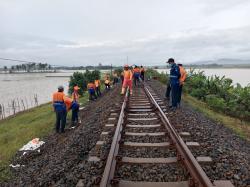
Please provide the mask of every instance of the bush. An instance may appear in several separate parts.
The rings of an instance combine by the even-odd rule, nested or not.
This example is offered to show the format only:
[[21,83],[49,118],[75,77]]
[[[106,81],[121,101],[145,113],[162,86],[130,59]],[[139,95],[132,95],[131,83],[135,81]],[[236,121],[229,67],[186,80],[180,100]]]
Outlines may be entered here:
[[82,95],[83,95],[84,91],[88,90],[87,89],[87,85],[89,82],[93,82],[96,79],[100,79],[100,71],[98,70],[91,71],[87,70],[86,71],[85,73],[78,72],[74,72],[72,76],[70,77],[69,86],[69,94],[72,94],[73,92],[73,88],[76,84],[79,88],[80,86],[79,94]]
[[[209,105],[210,108],[225,114],[244,120],[250,121],[250,85],[243,88],[238,83],[235,88],[232,84],[232,79],[226,78],[225,76],[221,77],[217,76],[211,76],[209,77],[205,76],[204,71],[195,71],[195,69],[191,69],[189,72],[183,88],[184,92],[185,92],[196,98],[205,102]],[[156,79],[165,84],[167,83],[169,79],[168,75],[164,74],[165,73],[160,73],[153,69],[148,69],[146,72],[146,78],[152,78]]]
[[242,88],[238,83],[236,87],[233,87],[231,79],[223,77],[216,76],[206,77],[202,71],[196,72],[192,69],[189,74],[184,87],[184,91],[197,99],[205,101],[212,109],[216,110],[234,117],[236,117],[242,120],[250,120],[250,86]]
[[206,101],[209,106],[215,110],[222,112],[224,112],[226,108],[226,104],[224,99],[223,98],[219,98],[215,95],[207,95],[206,97]]

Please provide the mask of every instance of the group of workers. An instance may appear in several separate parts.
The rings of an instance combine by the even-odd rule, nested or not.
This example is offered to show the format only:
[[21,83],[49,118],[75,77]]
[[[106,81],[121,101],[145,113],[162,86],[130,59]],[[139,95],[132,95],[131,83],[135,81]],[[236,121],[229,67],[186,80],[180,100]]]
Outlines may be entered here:
[[[54,110],[56,114],[56,132],[60,133],[64,133],[66,122],[67,113],[72,109],[72,114],[71,123],[73,127],[78,124],[79,100],[79,92],[78,94],[79,88],[76,84],[73,88],[73,92],[71,97],[67,97],[64,93],[64,89],[62,85],[58,87],[58,91],[53,94],[53,104]],[[171,65],[170,74],[170,78],[169,83],[167,87],[166,94],[167,99],[171,100],[171,104],[170,108],[176,109],[180,104],[181,100],[182,88],[187,75],[186,71],[181,64],[176,64],[174,59],[170,58],[167,62]],[[130,95],[132,95],[132,87],[133,81],[135,86],[140,82],[144,81],[145,71],[144,66],[139,67],[135,65],[134,68],[124,64],[124,69],[121,74],[120,79],[122,83],[121,95],[124,95],[127,87],[129,88]],[[101,80],[97,79],[93,81],[90,81],[87,85],[89,96],[89,100],[95,100],[101,96]],[[110,91],[111,82],[109,77],[107,73],[104,79],[105,89]],[[119,82],[117,74],[114,74],[113,77],[114,77],[113,84],[114,85]]]
[[53,94],[53,104],[54,110],[56,114],[56,126],[55,128],[57,133],[62,133],[66,132],[64,131],[66,123],[67,113],[70,111],[68,110],[72,110],[72,112],[71,125],[74,126],[79,123],[78,122],[79,102],[79,94],[78,92],[79,88],[78,86],[74,86],[74,90],[71,98],[66,96],[64,93],[64,88],[63,86],[59,86],[58,89],[58,91]]
[[168,59],[167,63],[169,63],[171,67],[170,72],[170,78],[169,82],[167,86],[166,94],[166,98],[170,100],[171,98],[171,103],[170,108],[175,109],[178,107],[180,107],[182,91],[182,88],[184,84],[185,79],[186,81],[187,74],[182,64],[176,64],[174,59],[173,58],[169,58],[171,59]]
[[139,67],[135,65],[133,69],[133,67],[130,68],[128,65],[124,65],[124,69],[122,73],[121,72],[122,88],[121,95],[124,95],[125,93],[126,88],[128,87],[130,92],[130,95],[132,95],[132,80],[134,80],[134,84],[136,87],[140,81],[144,81],[145,71],[144,67],[143,66]]

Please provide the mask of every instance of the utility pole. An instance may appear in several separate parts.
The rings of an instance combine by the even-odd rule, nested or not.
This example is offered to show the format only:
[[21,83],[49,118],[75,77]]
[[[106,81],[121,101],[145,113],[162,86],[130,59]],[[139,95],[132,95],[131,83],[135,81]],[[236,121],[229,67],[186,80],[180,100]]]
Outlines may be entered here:
[[128,63],[128,55],[127,57],[127,65]]
[[111,77],[112,75],[112,62],[111,64]]

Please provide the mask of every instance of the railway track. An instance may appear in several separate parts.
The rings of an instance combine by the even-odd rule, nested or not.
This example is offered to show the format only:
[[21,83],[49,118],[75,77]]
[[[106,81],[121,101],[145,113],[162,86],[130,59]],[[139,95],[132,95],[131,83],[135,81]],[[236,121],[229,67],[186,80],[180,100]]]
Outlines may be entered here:
[[[151,88],[146,85],[144,87],[135,89],[134,94],[130,97],[126,94],[120,111],[118,110],[111,111],[110,117],[107,122],[101,135],[102,140],[97,142],[96,147],[99,148],[111,137],[112,141],[107,158],[101,158],[96,155],[92,155],[89,159],[90,162],[98,162],[105,159],[106,163],[104,170],[103,175],[96,179],[96,185],[103,187],[113,186],[126,187],[216,187],[234,187],[230,181],[223,180],[211,181],[201,167],[204,164],[213,164],[212,158],[202,156],[198,157],[194,157],[191,150],[194,149],[203,149],[198,142],[192,142],[189,137],[191,132],[178,132],[178,126],[173,127],[167,117],[167,109],[162,100],[155,94]],[[80,180],[77,186],[82,186]]]

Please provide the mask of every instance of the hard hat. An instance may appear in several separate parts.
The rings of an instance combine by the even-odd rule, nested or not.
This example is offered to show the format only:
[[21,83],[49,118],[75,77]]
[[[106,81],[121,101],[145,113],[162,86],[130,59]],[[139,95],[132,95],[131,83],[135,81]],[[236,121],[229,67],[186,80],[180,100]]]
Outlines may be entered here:
[[58,85],[58,91],[62,91],[60,92],[64,91],[64,87],[60,85],[59,87]]
[[80,89],[78,86],[74,86],[74,90],[76,90],[76,91]]
[[129,67],[126,63],[124,66],[124,68],[128,68]]

